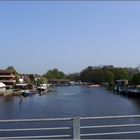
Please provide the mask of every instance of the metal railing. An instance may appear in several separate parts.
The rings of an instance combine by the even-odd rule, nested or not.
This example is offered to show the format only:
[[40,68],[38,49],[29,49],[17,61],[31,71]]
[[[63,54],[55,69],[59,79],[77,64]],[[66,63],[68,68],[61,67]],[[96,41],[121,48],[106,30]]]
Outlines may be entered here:
[[[0,120],[0,138],[13,139],[30,139],[51,138],[55,139],[62,138],[66,139],[67,138],[74,139],[78,139],[90,137],[94,138],[96,136],[106,136],[119,135],[136,134],[140,134],[140,128],[140,123],[138,123],[140,120],[140,115],[126,115],[122,116],[110,116],[90,117],[83,117],[63,118],[57,118],[37,119],[25,119],[5,120]],[[120,129],[120,128],[124,130],[122,131],[112,131],[113,128],[114,129]],[[97,121],[98,122],[102,123],[103,119],[105,124],[99,124],[97,126]],[[23,135],[17,135],[18,132],[24,132]],[[128,128],[128,127],[132,129],[127,131],[123,128]],[[48,133],[45,131],[53,131],[53,133]],[[9,133],[14,133],[12,132],[16,132],[16,135],[11,134]],[[36,127],[35,123],[40,123],[36,125],[40,127]],[[42,134],[41,133],[42,131],[46,133]],[[99,128],[99,132],[94,132],[98,130]],[[106,132],[107,129],[111,130]],[[111,119],[111,125],[109,122]],[[27,135],[27,132],[29,132],[29,135]],[[46,127],[41,127],[43,126],[48,126]],[[40,132],[39,135],[38,134],[37,136],[38,132]],[[116,124],[116,120],[118,120],[117,122]],[[86,131],[89,130],[89,132]],[[139,127],[139,128],[135,128],[138,127]],[[58,133],[59,130],[59,135]]]

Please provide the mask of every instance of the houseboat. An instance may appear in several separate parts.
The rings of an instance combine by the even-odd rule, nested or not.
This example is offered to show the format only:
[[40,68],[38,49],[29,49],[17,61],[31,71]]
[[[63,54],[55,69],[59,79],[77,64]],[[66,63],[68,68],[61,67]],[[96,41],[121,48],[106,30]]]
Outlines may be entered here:
[[117,80],[115,81],[115,85],[113,90],[116,94],[117,93],[125,94],[127,90],[128,84],[128,80],[122,79],[124,80]]
[[140,86],[129,86],[127,89],[126,94],[129,96],[135,96],[140,97]]
[[21,90],[21,96],[25,97],[34,95],[36,92],[32,90]]

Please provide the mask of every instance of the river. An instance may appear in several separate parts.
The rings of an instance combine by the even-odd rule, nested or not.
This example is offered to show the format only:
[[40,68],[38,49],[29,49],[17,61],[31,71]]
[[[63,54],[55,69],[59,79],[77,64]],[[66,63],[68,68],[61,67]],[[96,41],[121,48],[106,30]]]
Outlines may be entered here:
[[[53,91],[41,96],[37,94],[30,97],[27,97],[22,99],[18,97],[0,97],[0,119],[9,119],[42,118],[48,118],[52,117],[53,118],[59,117],[90,116],[100,116],[121,115],[131,115],[140,114],[140,99],[126,97],[126,96],[117,95],[113,93],[108,91],[104,88],[89,88],[77,86],[64,86],[62,87],[55,87]],[[128,136],[130,135],[124,135],[116,138],[139,138],[140,138],[140,135],[134,135],[134,134],[130,137]],[[133,119],[128,121],[124,120],[123,119],[123,123],[138,123],[139,120],[135,119]],[[120,127],[118,131],[122,131]],[[106,124],[106,121],[102,122]],[[4,133],[3,136],[5,136]],[[9,124],[8,127],[9,129]],[[140,126],[138,129],[139,130]]]
[[61,117],[82,116],[93,116],[114,115],[123,115],[136,114],[140,114],[140,99],[132,98],[131,98],[124,96],[113,94],[114,93],[108,91],[104,88],[88,88],[76,86],[65,86],[63,87],[55,87],[55,89],[51,92],[47,94],[40,96],[38,94],[30,97],[28,97],[21,99],[18,97],[0,97],[0,119],[6,119],[27,118],[34,118]]

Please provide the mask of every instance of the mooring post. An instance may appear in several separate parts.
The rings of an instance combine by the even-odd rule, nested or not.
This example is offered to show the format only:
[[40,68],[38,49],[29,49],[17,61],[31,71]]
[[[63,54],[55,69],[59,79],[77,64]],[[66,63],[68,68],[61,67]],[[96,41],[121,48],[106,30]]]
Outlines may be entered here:
[[74,117],[73,120],[73,136],[74,140],[78,139],[79,140],[80,138],[80,117]]

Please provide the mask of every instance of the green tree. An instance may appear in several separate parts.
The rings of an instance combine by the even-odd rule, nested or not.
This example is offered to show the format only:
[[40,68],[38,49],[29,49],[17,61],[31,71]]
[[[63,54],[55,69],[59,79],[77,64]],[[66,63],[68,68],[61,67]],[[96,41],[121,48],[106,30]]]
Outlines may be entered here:
[[105,74],[102,68],[98,68],[100,69],[94,69],[92,72],[92,78],[91,82],[97,84],[103,84],[101,83],[105,82]]
[[113,72],[115,76],[115,80],[128,79],[129,79],[128,73],[127,69],[123,68],[113,68],[112,71]]
[[109,82],[111,86],[114,82],[114,80],[127,79],[131,78],[129,76],[129,72],[127,68],[116,68],[111,65],[112,66],[106,66],[92,67],[90,66],[82,71],[80,74],[80,77],[81,81],[86,82],[90,82],[94,83],[101,84],[104,82]]
[[136,85],[140,84],[140,73],[136,74],[135,74],[132,79],[131,82],[132,84]]
[[14,74],[18,74],[16,70],[13,66],[9,66],[5,69],[8,70],[12,71]]
[[92,82],[93,74],[93,68],[90,66],[85,69],[81,71],[80,76],[80,80],[83,82]]
[[130,84],[131,82],[131,81],[134,75],[138,73],[139,73],[137,69],[137,68],[128,67],[130,68],[126,68],[128,72],[128,80]]
[[113,72],[106,70],[105,73],[105,82],[108,82],[110,84],[108,85],[113,85],[114,84],[115,74],[114,76]]
[[9,70],[13,72],[15,76],[16,80],[15,78],[16,82],[19,82],[19,77],[18,76],[19,74],[13,66],[9,66],[5,69],[8,70]]
[[29,74],[30,82],[33,84],[35,84],[35,78],[33,74]]
[[49,71],[42,76],[46,77],[48,79],[65,79],[66,77],[66,76],[63,72],[58,70],[59,69],[55,69],[51,70],[47,70]]
[[66,77],[72,81],[79,81],[80,79],[80,74],[78,73],[74,73],[70,74]]
[[46,84],[47,83],[47,79],[46,78],[42,76],[43,77],[41,77],[38,79],[36,81],[37,86],[39,86],[41,84]]

